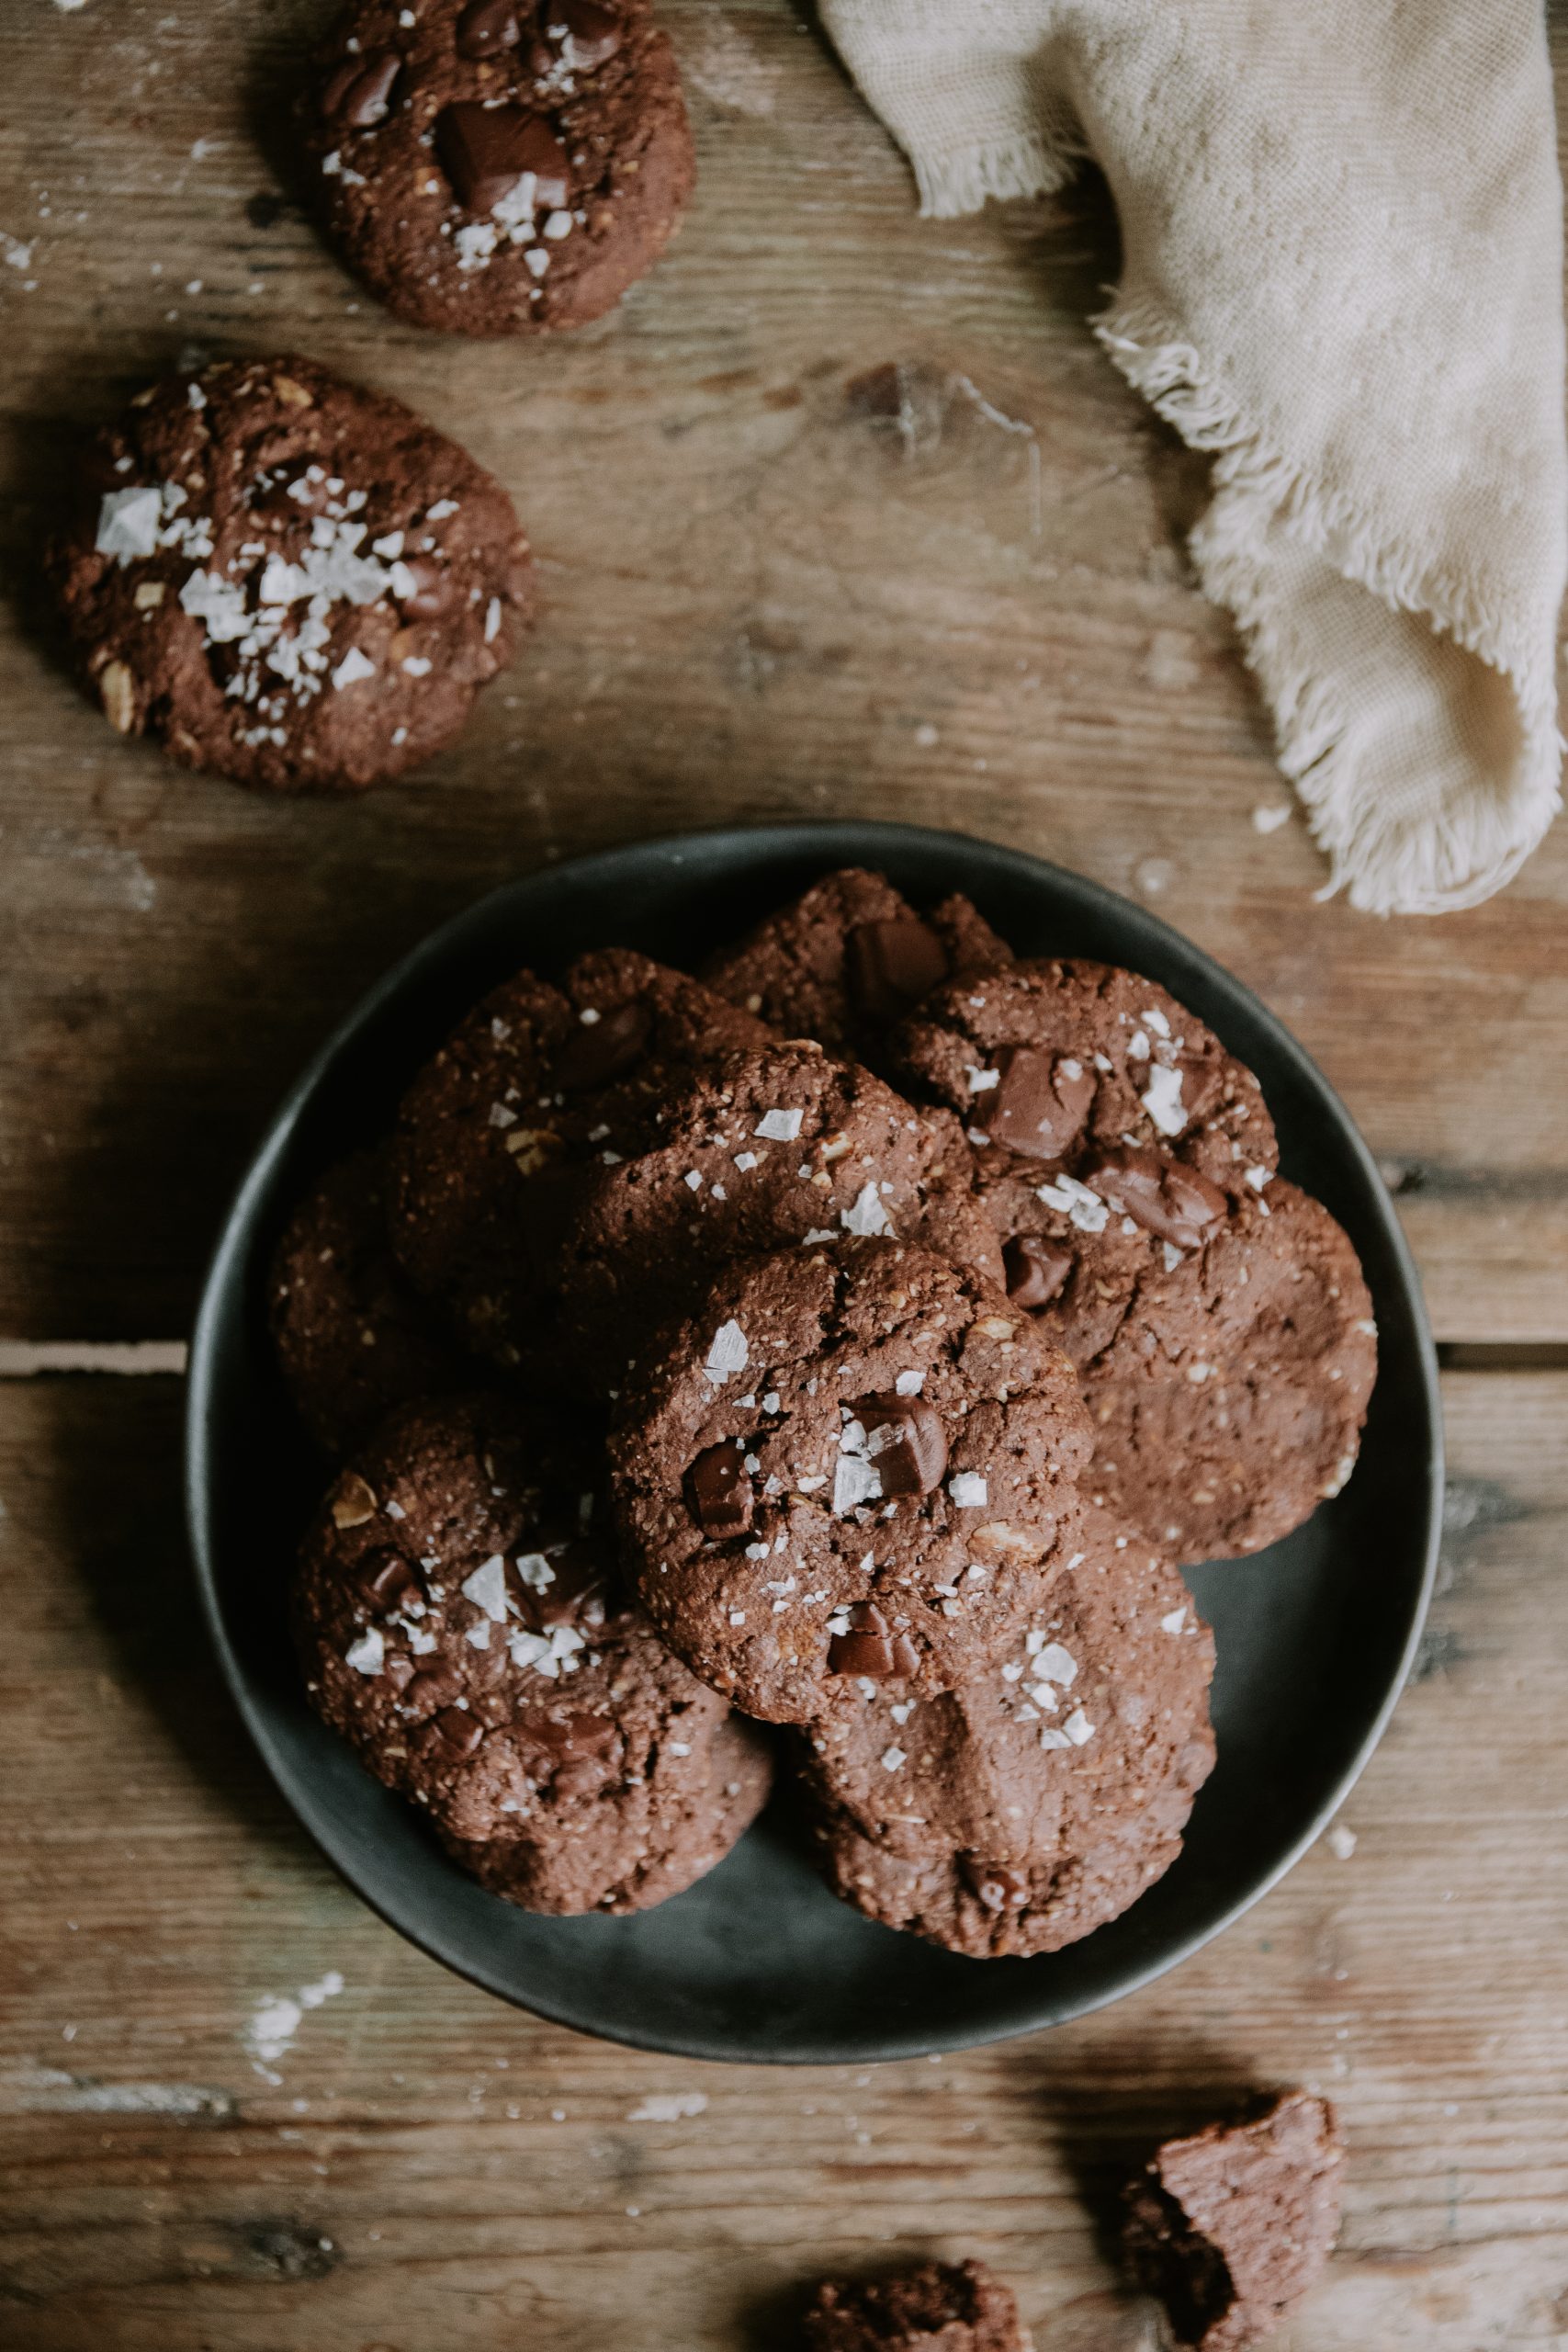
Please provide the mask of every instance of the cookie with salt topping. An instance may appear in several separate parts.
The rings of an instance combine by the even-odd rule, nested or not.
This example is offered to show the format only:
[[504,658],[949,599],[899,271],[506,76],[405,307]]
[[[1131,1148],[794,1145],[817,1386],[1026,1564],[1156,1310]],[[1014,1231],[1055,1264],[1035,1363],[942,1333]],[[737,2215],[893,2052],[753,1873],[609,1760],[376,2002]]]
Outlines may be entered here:
[[81,669],[111,725],[120,735],[148,735],[178,763],[276,792],[358,790],[390,778],[434,753],[460,729],[478,689],[510,660],[530,612],[530,551],[506,491],[461,450],[393,399],[350,385],[302,357],[280,357],[173,375],[151,386],[84,454],[73,523],[54,543],[49,565]]
[[337,1476],[302,1547],[293,1601],[297,1642],[312,1704],[380,1780],[418,1805],[466,1867],[526,1907],[555,1912],[637,1908],[677,1890],[718,1859],[762,1803],[770,1778],[766,1749],[663,1645],[618,1578],[613,1539],[592,1485],[596,1453],[590,1436],[505,1399],[479,1396],[412,1408],[395,1416]]
[[672,49],[643,0],[355,0],[315,57],[297,113],[309,173],[329,240],[364,283],[397,315],[420,326],[482,337],[541,333],[577,327],[604,314],[652,266],[677,227],[694,184],[694,153]]
[[948,1693],[926,1697],[866,1689],[802,1743],[820,1855],[833,1891],[874,1918],[974,1957],[1030,1954],[1062,1948],[1125,1911],[1175,1860],[1192,1803],[1214,1759],[1206,1701],[1214,1661],[1213,1640],[1170,1562],[1111,1514],[1091,1508],[1080,1521],[1076,1549],[1031,1622],[1020,1627],[1014,1650]]
[[891,1240],[850,1239],[740,1264],[639,1369],[610,1441],[615,1507],[628,1560],[649,1615],[692,1669],[752,1715],[798,1724],[861,1709],[863,1686],[896,1686],[899,1698],[950,1688],[1011,1654],[1071,1549],[1089,1435],[1070,1365],[989,1283],[950,1261]]

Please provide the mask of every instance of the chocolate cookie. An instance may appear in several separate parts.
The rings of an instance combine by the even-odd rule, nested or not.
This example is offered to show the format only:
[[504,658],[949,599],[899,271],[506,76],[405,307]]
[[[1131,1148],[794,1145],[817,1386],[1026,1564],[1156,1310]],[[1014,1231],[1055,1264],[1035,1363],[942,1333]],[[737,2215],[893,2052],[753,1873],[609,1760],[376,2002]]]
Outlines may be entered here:
[[[1305,1521],[1320,1500],[1340,1492],[1353,1470],[1376,1371],[1376,1328],[1370,1296],[1348,1237],[1323,1206],[1279,1177],[1258,1198],[1230,1202],[1225,1216],[1173,1265],[1156,1256],[1147,1236],[1084,1237],[1063,1302],[1069,1321],[1075,1292],[1092,1290],[1100,1305],[1125,1306],[1111,1339],[1081,1366],[1085,1396],[1095,1429],[1096,1456],[1086,1484],[1186,1562],[1254,1553]],[[1072,1354],[1075,1333],[1059,1328],[1049,1311],[1041,1318]]]
[[1091,1509],[1082,1521],[1076,1554],[1018,1636],[1014,1655],[944,1695],[915,1699],[863,1685],[859,1704],[813,1729],[807,1777],[818,1806],[818,1839],[834,1891],[873,1917],[977,1958],[1058,1950],[1126,1910],[1175,1860],[1191,1804],[1214,1761],[1206,1700],[1213,1668],[1213,1643],[1174,1568],[1108,1514]]
[[724,1057],[691,1078],[655,1126],[649,1146],[585,1179],[579,1207],[561,1243],[555,1276],[573,1361],[593,1365],[601,1392],[616,1393],[657,1329],[693,1310],[721,1266],[790,1246],[830,1246],[857,1235],[899,1236],[956,1257],[998,1283],[1002,1272],[998,1238],[975,1199],[964,1143],[940,1112],[924,1119],[866,1068],[833,1060],[810,1040],[799,1040]]
[[1126,2241],[1138,2277],[1165,2301],[1178,2343],[1207,2352],[1241,2352],[1270,2336],[1321,2273],[1337,2235],[1344,2154],[1334,2109],[1326,2100],[1298,2090],[1265,2101],[1239,2122],[1213,2124],[1196,2134],[1165,2143],[1128,2194]]
[[297,1211],[274,1254],[269,1288],[270,1323],[280,1366],[297,1408],[315,1439],[329,1452],[341,1453],[360,1442],[396,1406],[475,1385],[476,1367],[451,1347],[392,1258],[387,1235],[384,1151],[377,1146],[339,1163]]
[[964,897],[953,895],[922,918],[882,875],[851,867],[829,876],[710,962],[703,974],[711,987],[789,1035],[811,1037],[830,1049],[876,1055],[890,1027],[949,977],[992,970],[1011,962],[1011,952]]
[[1089,1442],[1070,1366],[988,1285],[970,1272],[892,1240],[854,1240],[787,1252],[733,1269],[639,1374],[611,1445],[617,1514],[646,1606],[666,1637],[702,1678],[762,1719],[803,1723],[862,1710],[864,1685],[896,1684],[890,1699],[945,1689],[1006,1658],[1038,1614],[1077,1529],[1076,1483]]
[[767,1040],[763,1026],[690,978],[625,949],[581,958],[558,988],[524,971],[493,991],[468,1015],[415,1081],[404,1102],[391,1151],[393,1248],[417,1287],[448,1314],[468,1346],[553,1391],[571,1377],[551,1301],[556,1250],[590,1175],[642,1148],[669,1093],[707,1060]]
[[90,447],[82,470],[77,524],[55,546],[50,560],[67,625],[87,678],[118,732],[152,736],[175,761],[274,791],[357,790],[387,779],[440,749],[462,726],[477,689],[510,659],[531,602],[528,548],[505,490],[459,449],[392,399],[344,383],[310,361],[290,358],[226,364],[155,383]]
[[418,325],[487,337],[575,327],[602,315],[653,265],[677,226],[694,183],[694,151],[673,53],[641,0],[419,0],[412,9],[390,0],[358,0],[318,55],[298,117],[330,238],[349,265],[396,314]]
[[1375,1327],[1353,1249],[1329,1214],[1275,1175],[1278,1146],[1256,1080],[1168,995],[1134,975],[1101,966],[1034,962],[940,994],[900,1032],[897,1047],[914,1080],[952,1105],[966,1099],[981,1195],[1003,1238],[1010,1297],[1039,1320],[1078,1366],[1100,1435],[1096,1486],[1183,1561],[1259,1549],[1296,1525],[1349,1476],[1375,1369]]
[[822,2285],[806,2321],[807,2352],[1032,2352],[1032,2339],[1021,2324],[1013,2294],[977,2262],[968,2261],[959,2265],[928,2262],[892,2278],[874,2282],[829,2281]]
[[716,1859],[761,1804],[768,1779],[764,1751],[718,1699],[673,1660],[616,1583],[613,1546],[593,1499],[592,1442],[509,1401],[482,1396],[412,1408],[395,1417],[338,1476],[303,1547],[295,1595],[296,1633],[312,1704],[382,1781],[423,1807],[467,1867],[526,1907],[555,1912],[636,1909],[686,1884]]

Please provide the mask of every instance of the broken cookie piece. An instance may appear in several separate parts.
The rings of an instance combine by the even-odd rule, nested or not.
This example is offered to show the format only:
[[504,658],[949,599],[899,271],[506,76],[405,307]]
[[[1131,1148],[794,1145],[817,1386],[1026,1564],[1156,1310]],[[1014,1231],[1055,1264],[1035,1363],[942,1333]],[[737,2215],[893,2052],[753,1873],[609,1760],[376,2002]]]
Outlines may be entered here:
[[1032,2338],[1021,2323],[1012,2292],[975,2261],[954,2265],[929,2262],[894,2278],[874,2283],[828,2281],[822,2285],[806,2321],[806,2352],[1032,2352]]

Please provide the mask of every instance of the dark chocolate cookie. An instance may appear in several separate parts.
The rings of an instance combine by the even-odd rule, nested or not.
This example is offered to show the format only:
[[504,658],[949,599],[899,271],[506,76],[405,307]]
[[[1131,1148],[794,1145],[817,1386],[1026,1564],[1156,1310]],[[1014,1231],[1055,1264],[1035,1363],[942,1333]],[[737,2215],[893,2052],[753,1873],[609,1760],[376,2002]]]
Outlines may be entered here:
[[419,325],[486,337],[575,327],[602,315],[654,264],[678,223],[694,184],[694,155],[673,54],[642,0],[357,0],[317,57],[299,117],[329,237],[351,266],[396,314]]
[[874,1917],[977,1958],[1058,1950],[1126,1910],[1175,1860],[1192,1801],[1214,1761],[1207,1701],[1214,1645],[1174,1568],[1108,1514],[1090,1509],[1078,1530],[1077,1552],[1019,1636],[1014,1655],[948,1693],[917,1700],[866,1687],[859,1705],[814,1728],[807,1776],[819,1809],[818,1837],[834,1891]]
[[875,1055],[892,1026],[948,978],[996,969],[1011,962],[1011,952],[968,900],[956,893],[922,917],[882,875],[851,867],[830,875],[710,962],[703,976],[719,993],[757,1014],[788,1035],[811,1037],[830,1049]]
[[731,1722],[726,1704],[671,1657],[617,1584],[613,1545],[593,1498],[592,1441],[509,1401],[482,1396],[411,1408],[392,1419],[337,1478],[303,1546],[295,1594],[296,1634],[312,1703],[384,1782],[422,1806],[467,1867],[526,1907],[554,1912],[639,1908],[695,1878],[738,1837],[766,1794],[766,1757],[755,1736]]
[[475,1385],[476,1367],[449,1344],[428,1309],[412,1291],[392,1256],[387,1235],[384,1149],[377,1146],[337,1164],[295,1214],[278,1246],[271,1270],[269,1306],[272,1333],[286,1382],[302,1419],[324,1449],[339,1453],[363,1440],[392,1408]]
[[691,979],[630,951],[611,950],[580,959],[558,988],[525,971],[490,994],[465,1020],[416,1080],[404,1102],[391,1151],[393,1247],[418,1289],[446,1310],[468,1346],[553,1391],[564,1381],[577,1386],[552,1304],[556,1255],[581,1189],[594,1172],[641,1148],[671,1092],[705,1062],[767,1039],[763,1026]]
[[797,1040],[725,1057],[692,1077],[658,1122],[647,1148],[617,1159],[585,1182],[554,1273],[574,1360],[595,1366],[599,1389],[616,1394],[657,1329],[693,1310],[721,1266],[791,1246],[830,1246],[858,1235],[898,1236],[957,1258],[998,1283],[1002,1272],[998,1238],[974,1197],[968,1156],[944,1113],[921,1115],[863,1066],[835,1061],[809,1040]]
[[1165,2143],[1128,2193],[1127,2245],[1139,2278],[1167,2304],[1177,2342],[1202,2352],[1245,2352],[1271,2335],[1322,2271],[1337,2236],[1344,2155],[1334,2109],[1326,2100],[1298,2090],[1266,2100],[1243,2119]]
[[894,2278],[874,2282],[829,2281],[822,2285],[806,2321],[806,2352],[1032,2352],[1032,2339],[1021,2324],[1011,2291],[976,2261],[954,2265],[928,2262]]
[[897,1684],[889,1698],[939,1690],[1002,1662],[1037,1616],[1077,1531],[1076,1480],[1087,1459],[1089,1437],[1070,1366],[988,1283],[951,1263],[890,1240],[855,1240],[786,1253],[734,1268],[640,1372],[611,1445],[617,1513],[644,1600],[660,1629],[702,1678],[762,1719],[801,1723],[862,1710],[864,1687]]
[[507,492],[462,451],[394,400],[342,382],[312,361],[230,362],[157,382],[93,444],[84,462],[77,524],[53,548],[50,563],[78,658],[114,729],[150,735],[178,763],[277,791],[361,789],[392,776],[436,751],[460,729],[478,688],[510,659],[531,601],[529,552]]
[[1349,1476],[1375,1370],[1375,1328],[1354,1250],[1327,1212],[1276,1176],[1276,1138],[1256,1080],[1162,989],[1111,967],[1032,962],[940,994],[900,1032],[897,1047],[914,1080],[951,1105],[966,1099],[980,1193],[1003,1239],[1010,1297],[1032,1314],[1077,1364],[1099,1432],[1096,1487],[1184,1562],[1258,1549],[1289,1531]]

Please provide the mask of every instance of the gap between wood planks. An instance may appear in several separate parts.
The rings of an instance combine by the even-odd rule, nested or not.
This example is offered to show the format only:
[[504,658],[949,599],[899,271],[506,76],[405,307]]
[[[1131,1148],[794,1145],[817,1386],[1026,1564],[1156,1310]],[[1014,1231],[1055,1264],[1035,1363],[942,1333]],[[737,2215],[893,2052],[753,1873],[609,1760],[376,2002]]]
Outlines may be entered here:
[[[129,1342],[68,1341],[39,1342],[0,1340],[0,1379],[26,1379],[52,1375],[184,1375],[188,1350],[184,1340],[161,1340]],[[1438,1360],[1443,1372],[1568,1372],[1568,1342],[1438,1342]]]

